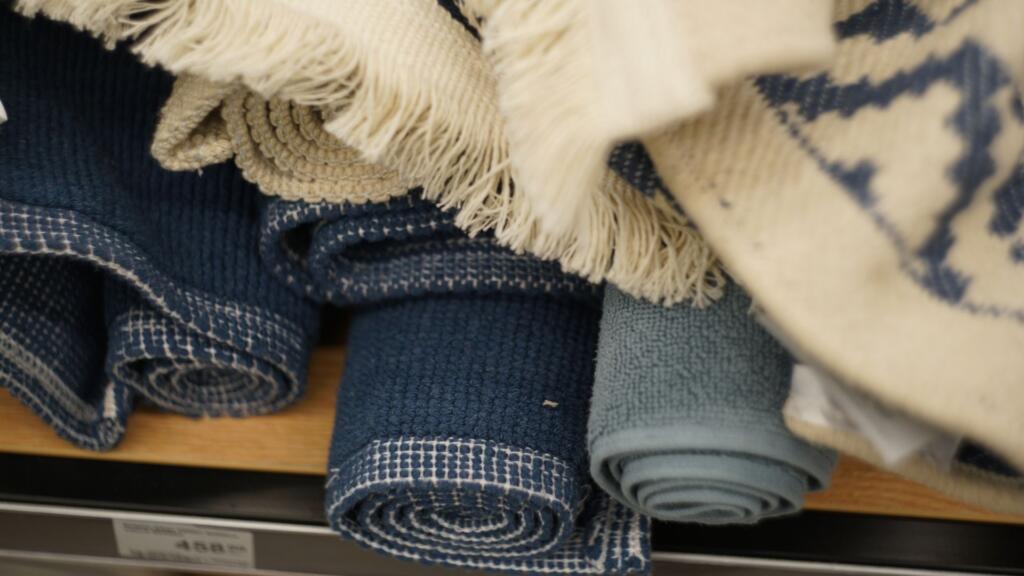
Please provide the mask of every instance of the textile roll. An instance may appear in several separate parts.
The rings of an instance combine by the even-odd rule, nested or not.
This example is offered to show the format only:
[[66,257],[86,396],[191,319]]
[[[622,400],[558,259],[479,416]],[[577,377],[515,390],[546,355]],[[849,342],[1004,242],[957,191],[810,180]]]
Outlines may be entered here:
[[610,498],[589,483],[583,446],[599,315],[596,307],[559,297],[500,294],[431,296],[369,307],[353,317],[347,363],[338,397],[337,414],[329,461],[327,515],[335,531],[372,549],[401,558],[451,566],[512,572],[584,574],[614,574],[649,571],[648,521]]
[[469,293],[512,293],[567,294],[594,300],[600,296],[601,287],[561,271],[557,263],[542,261],[528,255],[516,254],[498,245],[492,236],[485,234],[470,239],[453,224],[453,213],[441,210],[414,191],[407,195],[381,203],[364,205],[273,201],[264,208],[262,219],[261,251],[269,267],[284,281],[308,297],[342,306],[405,298],[426,294]]
[[752,523],[763,519],[800,511],[805,493],[827,487],[835,461],[834,453],[807,444],[790,433],[783,422],[782,407],[787,397],[792,359],[750,316],[750,300],[736,285],[729,285],[722,300],[704,310],[682,305],[667,309],[642,302],[611,288],[606,291],[588,433],[591,473],[600,486],[633,509],[663,520],[712,524]]
[[[6,325],[5,367],[20,366],[21,374],[7,375],[3,381],[69,440],[94,449],[110,448],[120,436],[132,393],[137,393],[161,407],[194,416],[251,415],[284,408],[302,394],[306,362],[316,333],[317,310],[274,279],[258,254],[260,194],[230,166],[211,167],[200,173],[166,173],[147,153],[159,108],[171,88],[171,77],[138,64],[125,50],[107,52],[93,40],[65,26],[44,21],[29,22],[6,11],[0,12],[0,87],[10,119],[0,130],[0,250],[5,266],[35,278],[36,288],[6,293],[6,305],[23,312],[0,317]],[[44,314],[58,326],[48,335],[49,345],[10,337],[25,332],[25,314],[82,308],[81,317]],[[57,371],[25,371],[25,366],[51,366]],[[91,367],[77,375],[69,366]],[[70,410],[74,406],[90,405],[93,410]]]
[[787,427],[801,438],[855,457],[930,487],[955,499],[1000,513],[1024,514],[1024,474],[989,449],[967,438],[950,433],[882,405],[873,399],[802,365],[795,372],[789,396],[783,411]]
[[[471,238],[454,226],[453,215],[412,193],[386,202],[364,205],[273,201],[263,211],[261,250],[271,269],[300,294],[353,309],[345,371],[339,393],[326,506],[334,530],[372,549],[401,558],[470,568],[574,573],[643,572],[649,564],[649,527],[645,519],[609,499],[588,480],[582,447],[601,287],[562,272],[557,264],[507,250],[486,234]],[[467,539],[466,527],[478,532]]]

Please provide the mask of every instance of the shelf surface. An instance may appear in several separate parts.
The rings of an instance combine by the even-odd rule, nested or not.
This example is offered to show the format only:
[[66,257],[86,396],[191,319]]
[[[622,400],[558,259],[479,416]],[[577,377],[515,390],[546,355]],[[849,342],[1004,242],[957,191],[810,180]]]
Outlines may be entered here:
[[[56,436],[51,429],[8,394],[0,392],[0,452],[170,465],[315,475],[324,475],[335,407],[335,398],[344,359],[344,346],[334,345],[319,347],[314,353],[309,372],[309,386],[305,398],[287,410],[278,414],[242,419],[192,419],[143,408],[129,418],[127,432],[119,447],[105,454],[78,449]],[[956,520],[1024,524],[1024,517],[993,513],[954,501],[922,486],[853,459],[843,458],[827,491],[807,496],[806,508],[810,510]]]

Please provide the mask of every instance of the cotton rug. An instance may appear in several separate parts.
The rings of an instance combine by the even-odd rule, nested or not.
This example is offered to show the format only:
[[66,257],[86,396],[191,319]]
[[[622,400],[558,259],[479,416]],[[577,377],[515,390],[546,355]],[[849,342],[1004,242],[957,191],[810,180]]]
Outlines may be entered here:
[[643,302],[610,288],[605,296],[594,389],[588,427],[591,475],[602,488],[635,510],[663,520],[712,524],[745,524],[800,511],[805,493],[828,486],[836,458],[833,452],[810,445],[787,430],[781,412],[789,390],[792,358],[752,317],[750,299],[733,283],[719,302],[703,311],[687,305],[665,308]]
[[261,195],[230,166],[211,167],[201,173],[171,173],[160,168],[147,152],[158,110],[170,91],[172,78],[140,64],[125,50],[109,51],[67,25],[27,20],[0,10],[0,89],[9,118],[0,130],[0,264],[4,276],[0,381],[70,441],[93,450],[110,448],[120,439],[133,396],[140,396],[162,408],[194,416],[243,416],[281,409],[296,400],[303,392],[305,368],[317,326],[317,309],[275,279],[258,255]]
[[363,310],[353,318],[329,461],[327,515],[333,528],[344,536],[387,555],[432,564],[517,573],[604,574],[644,573],[649,571],[649,521],[597,489],[588,479],[585,443],[587,405],[592,381],[600,309],[571,299],[533,295],[497,294],[436,296],[392,302]]

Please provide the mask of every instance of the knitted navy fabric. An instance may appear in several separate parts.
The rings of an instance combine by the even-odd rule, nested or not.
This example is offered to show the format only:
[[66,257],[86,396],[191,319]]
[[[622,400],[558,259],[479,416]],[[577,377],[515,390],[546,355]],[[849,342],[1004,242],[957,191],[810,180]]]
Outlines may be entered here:
[[592,475],[599,485],[632,508],[660,519],[714,524],[747,523],[800,510],[805,492],[827,486],[836,455],[801,441],[786,429],[781,411],[789,390],[792,359],[750,315],[750,300],[736,285],[729,285],[722,299],[707,309],[680,306],[665,308],[638,301],[610,287],[606,294],[597,361],[596,379],[588,428]]
[[331,447],[327,510],[332,527],[344,536],[385,554],[423,562],[507,572],[605,574],[647,571],[649,552],[647,520],[594,489],[588,480],[584,439],[599,310],[578,301],[542,295],[437,295],[367,307],[353,318],[346,369],[338,397],[337,418]]
[[651,159],[642,143],[636,142],[627,142],[616,147],[609,156],[608,166],[633,187],[649,197],[660,194],[671,197],[666,186],[659,176]]
[[454,225],[454,215],[421,198],[416,190],[383,203],[363,205],[298,202],[275,200],[267,205],[262,214],[261,254],[280,279],[311,298],[344,306],[429,294],[472,293],[521,293],[569,295],[598,302],[602,288],[578,277],[563,273],[556,262],[542,261],[530,255],[515,253],[498,245],[491,235],[483,234],[470,238]]
[[[94,39],[45,20],[29,21],[0,10],[0,91],[10,120],[0,127],[0,251],[5,284],[0,332],[5,334],[1,380],[69,440],[91,448],[108,448],[119,438],[132,390],[163,407],[192,415],[248,415],[281,408],[299,397],[316,321],[316,309],[274,279],[258,254],[260,195],[229,166],[214,167],[200,174],[161,171],[147,151],[161,103],[170,91],[171,77],[143,66],[125,51],[106,52]],[[50,331],[32,331],[33,317],[50,321]],[[32,280],[23,284],[10,280],[15,276]]]
[[1,255],[0,260],[0,384],[56,427],[61,435],[79,445],[95,449],[110,447],[121,437],[130,408],[132,392],[122,383],[109,383],[104,368],[105,348],[103,306],[103,275],[89,265],[67,259],[18,255]]

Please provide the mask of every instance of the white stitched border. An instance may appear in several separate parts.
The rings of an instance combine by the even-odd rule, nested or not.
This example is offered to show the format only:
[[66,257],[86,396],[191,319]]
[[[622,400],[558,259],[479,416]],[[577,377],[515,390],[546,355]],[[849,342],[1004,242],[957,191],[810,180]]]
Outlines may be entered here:
[[[632,570],[643,573],[649,562],[647,521],[599,492],[590,496],[597,512],[588,526],[578,526],[558,538],[558,531],[545,532],[545,514],[563,518],[559,521],[573,523],[584,499],[575,493],[583,480],[560,457],[482,440],[404,437],[373,442],[340,466],[332,467],[326,484],[332,494],[327,510],[335,529],[366,546],[401,558],[468,568],[546,573],[600,574]],[[511,522],[519,532],[506,534],[506,541],[471,535],[460,529],[445,532],[442,524],[424,526],[416,512],[437,513],[446,510],[445,503],[467,505],[466,496],[475,499],[476,505],[467,509],[478,511],[485,520],[497,515],[505,519],[533,508],[535,519],[534,532],[521,541],[515,539],[526,526],[523,522]],[[502,496],[493,496],[489,506],[484,496],[484,488],[498,488],[498,494],[517,495],[520,505],[513,506]],[[340,507],[358,514],[348,519]],[[555,539],[542,542],[544,533]]]
[[[155,368],[149,375],[158,379],[169,370],[185,368],[184,356],[191,352],[192,339],[209,340],[211,365],[220,365],[252,379],[254,384],[234,398],[225,398],[221,406],[202,406],[174,401],[169,392],[157,386],[143,386],[126,370],[127,361],[116,364],[112,376],[127,382],[165,408],[197,415],[227,411],[234,415],[262,413],[282,408],[296,399],[303,388],[301,369],[308,349],[305,337],[297,326],[274,313],[235,302],[223,301],[180,287],[165,277],[127,240],[71,210],[44,209],[0,200],[0,237],[14,246],[0,253],[61,255],[95,264],[127,281],[165,316],[151,313],[150,325],[134,323],[136,344],[143,347],[155,335],[176,331],[187,334],[185,354],[173,352],[164,344],[164,358],[172,359],[160,372],[160,357],[147,358]],[[95,408],[82,402],[38,359],[26,364],[28,357],[13,353],[21,347],[12,348],[8,337],[0,340],[0,351],[22,370],[33,376],[49,398],[62,404],[73,418],[86,422],[98,419]],[[105,414],[112,409],[109,395],[104,405]],[[39,398],[19,385],[25,397]],[[169,382],[181,381],[179,373],[176,378],[163,378]],[[172,307],[167,298],[180,301]],[[143,277],[155,278],[154,282],[144,282]],[[268,365],[258,366],[264,357]],[[110,253],[102,257],[97,251]],[[246,354],[236,352],[239,346]],[[53,424],[68,425],[55,420]]]
[[[261,250],[276,275],[310,297],[345,304],[374,296],[387,297],[426,292],[491,289],[596,295],[600,287],[561,271],[556,264],[510,252],[491,239],[479,237],[423,238],[419,241],[374,247],[369,260],[360,260],[359,244],[434,234],[439,227],[455,229],[454,225],[428,212],[422,212],[407,198],[404,206],[395,199],[387,204],[388,212],[369,212],[363,207],[353,207],[347,211],[335,206],[278,202],[265,212]],[[318,238],[310,244],[309,253],[297,253],[284,238],[288,231],[304,225],[313,225],[312,235]],[[371,265],[380,269],[377,274],[368,273]],[[344,226],[333,226],[344,218]]]

